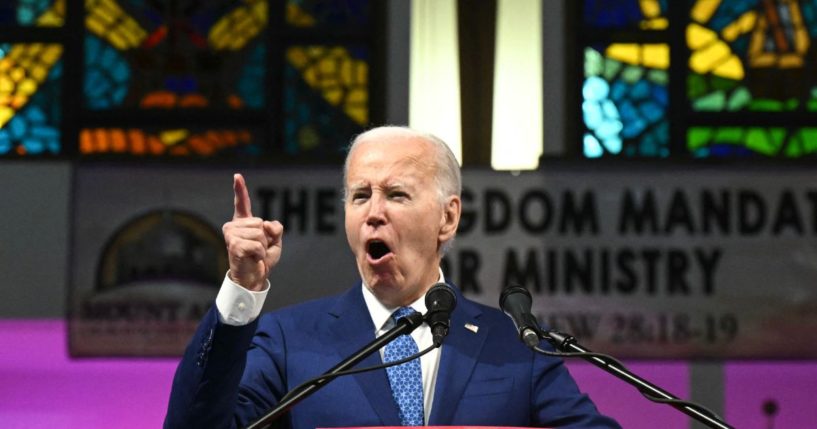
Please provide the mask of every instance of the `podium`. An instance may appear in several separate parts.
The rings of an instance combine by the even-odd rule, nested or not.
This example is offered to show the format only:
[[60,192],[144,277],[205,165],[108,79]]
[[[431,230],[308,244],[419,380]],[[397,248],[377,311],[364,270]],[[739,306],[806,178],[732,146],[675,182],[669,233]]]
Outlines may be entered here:
[[[319,429],[534,429],[534,428],[527,427],[493,426],[366,426],[362,427],[352,427],[330,428],[316,428]],[[549,429],[547,428],[535,428],[538,429]]]

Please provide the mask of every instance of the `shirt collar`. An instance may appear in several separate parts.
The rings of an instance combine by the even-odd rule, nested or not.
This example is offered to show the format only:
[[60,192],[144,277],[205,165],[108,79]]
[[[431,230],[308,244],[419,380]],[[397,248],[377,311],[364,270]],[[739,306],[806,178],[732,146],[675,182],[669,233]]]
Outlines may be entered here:
[[[390,320],[392,314],[399,307],[387,307],[379,301],[369,289],[363,280],[362,287],[363,297],[375,327],[379,331],[385,329]],[[410,307],[421,314],[425,314],[427,310],[425,303],[425,296],[422,296],[410,304]],[[445,280],[442,270],[439,268],[439,277],[437,282],[444,282]]]

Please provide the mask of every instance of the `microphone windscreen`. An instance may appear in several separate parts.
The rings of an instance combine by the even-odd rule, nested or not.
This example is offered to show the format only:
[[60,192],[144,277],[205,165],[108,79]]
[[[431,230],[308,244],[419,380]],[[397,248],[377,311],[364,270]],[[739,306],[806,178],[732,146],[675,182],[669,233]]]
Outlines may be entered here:
[[[528,290],[520,286],[510,286],[502,291],[499,302],[500,308],[507,313],[511,309],[505,306],[521,306],[529,311],[532,304],[532,299]],[[510,297],[511,301],[507,301]]]
[[441,282],[432,286],[427,293],[425,297],[425,301],[428,312],[439,311],[444,311],[449,312],[453,310],[456,305],[456,296],[450,286]]

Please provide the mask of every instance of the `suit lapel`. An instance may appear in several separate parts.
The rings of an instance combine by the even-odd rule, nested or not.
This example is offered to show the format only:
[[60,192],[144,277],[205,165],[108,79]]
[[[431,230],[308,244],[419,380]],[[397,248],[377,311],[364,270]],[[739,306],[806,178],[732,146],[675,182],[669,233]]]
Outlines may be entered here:
[[[473,371],[481,350],[487,337],[489,326],[480,326],[479,321],[481,310],[471,302],[465,300],[457,288],[454,288],[458,298],[458,303],[451,317],[450,331],[443,343],[435,390],[431,415],[427,424],[432,425],[445,425],[450,424],[460,399]],[[466,323],[478,327],[477,333],[466,327]]]
[[[329,313],[335,320],[330,324],[329,334],[325,340],[327,344],[332,344],[343,358],[350,356],[375,339],[375,330],[359,286],[340,296],[337,303]],[[397,408],[392,397],[391,390],[385,370],[375,370],[353,375],[370,404],[372,408],[380,418],[383,426],[399,426],[400,422]],[[379,353],[373,353],[354,367],[359,368],[383,364]]]

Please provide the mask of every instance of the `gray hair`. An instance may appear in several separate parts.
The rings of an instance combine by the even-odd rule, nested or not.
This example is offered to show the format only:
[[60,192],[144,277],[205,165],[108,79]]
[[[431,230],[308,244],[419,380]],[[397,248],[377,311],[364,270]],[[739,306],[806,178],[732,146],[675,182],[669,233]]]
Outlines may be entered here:
[[369,137],[381,134],[397,135],[418,138],[432,144],[435,149],[435,178],[441,202],[451,195],[461,196],[462,186],[461,171],[455,156],[447,144],[440,138],[432,134],[423,132],[404,126],[381,126],[366,131],[356,136],[349,146],[344,164],[343,174],[344,186],[344,199],[347,193],[346,184],[351,153],[358,143]]

